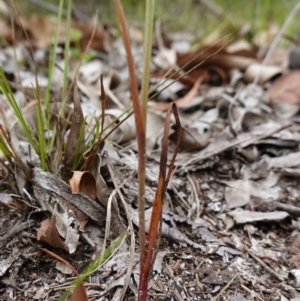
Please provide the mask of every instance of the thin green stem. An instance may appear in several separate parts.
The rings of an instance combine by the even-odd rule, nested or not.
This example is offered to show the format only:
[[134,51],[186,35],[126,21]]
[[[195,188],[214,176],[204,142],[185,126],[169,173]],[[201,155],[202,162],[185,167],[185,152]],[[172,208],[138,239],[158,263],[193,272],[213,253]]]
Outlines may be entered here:
[[48,82],[45,93],[45,105],[47,109],[46,111],[47,113],[50,105],[50,92],[52,84],[53,71],[54,69],[56,56],[56,52],[58,45],[58,41],[60,26],[62,18],[62,15],[64,0],[60,0],[57,18],[57,22],[54,37],[54,41],[53,45],[50,49],[49,67],[48,70]]
[[145,30],[144,48],[143,69],[142,85],[141,94],[141,106],[143,117],[144,124],[146,125],[147,115],[147,106],[149,89],[150,67],[151,62],[152,42],[153,24],[155,0],[146,0],[146,7]]
[[64,73],[63,90],[62,95],[63,99],[62,103],[63,103],[62,107],[63,107],[67,100],[67,94],[69,79],[69,66],[70,46],[70,42],[71,24],[72,1],[73,0],[68,0],[67,3],[67,18],[66,22],[67,22],[66,26],[67,26],[66,40],[64,52],[65,63],[64,66]]

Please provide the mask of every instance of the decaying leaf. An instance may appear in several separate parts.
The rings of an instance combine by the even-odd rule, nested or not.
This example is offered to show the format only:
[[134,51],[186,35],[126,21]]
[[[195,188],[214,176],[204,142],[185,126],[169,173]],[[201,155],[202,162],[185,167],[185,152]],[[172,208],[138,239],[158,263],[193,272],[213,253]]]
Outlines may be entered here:
[[[83,193],[91,198],[91,199],[96,200],[96,190],[97,192],[95,179],[93,176],[90,172],[86,172],[74,171],[72,177],[69,181],[70,186],[72,193],[82,192]],[[73,210],[75,213],[78,220],[78,221],[83,229],[84,229],[89,220],[89,217],[74,206],[69,204],[69,208]]]
[[253,181],[248,179],[238,180],[230,182],[223,181],[227,186],[225,189],[225,197],[228,208],[230,209],[247,205],[250,201],[252,196],[258,197],[264,199],[270,199],[276,201],[282,198],[283,193],[281,188],[277,186],[278,176],[270,173],[267,179],[264,179],[260,181]]
[[40,228],[38,229],[37,236],[37,240],[39,240],[45,242],[55,248],[59,248],[68,251],[67,247],[61,239],[56,228],[56,220],[54,216],[52,216],[42,222]]
[[274,82],[265,94],[265,98],[272,103],[277,103],[279,102],[293,104],[299,104],[300,100],[300,92],[298,83],[300,74],[300,70],[296,69],[296,70],[291,71],[276,79]]
[[248,83],[252,83],[258,74],[259,74],[259,84],[262,85],[268,81],[269,81],[278,76],[283,72],[283,68],[281,68],[277,66],[272,66],[256,64],[253,64],[249,65],[245,72],[244,77],[245,82]]
[[241,224],[254,222],[263,221],[279,221],[284,219],[289,216],[289,214],[283,211],[265,212],[256,212],[245,210],[238,210],[234,211],[228,212],[229,215],[233,217],[233,218],[237,224]]
[[[201,122],[195,122],[189,126],[185,127],[183,127],[182,137],[180,141],[180,147],[182,150],[189,151],[193,151],[200,150],[204,148],[209,144],[211,136],[212,136],[212,132],[209,124],[199,121]],[[172,141],[176,141],[177,137],[177,133],[175,130],[174,133],[169,136]]]
[[72,177],[69,181],[72,193],[82,192],[83,193],[90,197],[90,198],[95,200],[96,198],[96,183],[95,179],[91,173],[90,172],[86,172],[74,171]]

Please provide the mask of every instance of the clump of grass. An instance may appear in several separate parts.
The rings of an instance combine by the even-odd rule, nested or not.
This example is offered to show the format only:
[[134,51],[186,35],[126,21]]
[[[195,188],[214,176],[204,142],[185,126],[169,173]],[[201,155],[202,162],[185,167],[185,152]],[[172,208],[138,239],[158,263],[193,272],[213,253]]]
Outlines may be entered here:
[[[32,47],[30,49],[34,65],[36,81],[33,89],[35,98],[35,108],[36,116],[29,116],[36,120],[34,129],[31,122],[27,121],[24,113],[18,104],[2,69],[0,67],[0,89],[6,98],[13,111],[22,132],[22,137],[16,137],[27,141],[31,146],[40,159],[42,170],[58,173],[60,170],[62,176],[68,175],[70,171],[81,167],[84,162],[84,155],[92,148],[94,143],[99,139],[103,130],[99,128],[99,121],[95,119],[95,124],[85,128],[86,118],[75,118],[80,114],[81,108],[76,89],[76,79],[70,82],[69,77],[69,59],[71,51],[70,46],[71,18],[72,4],[72,0],[67,0],[67,16],[66,21],[67,31],[64,52],[65,62],[63,72],[63,82],[60,102],[54,104],[51,100],[51,90],[53,79],[53,73],[56,62],[56,56],[58,45],[58,38],[63,14],[64,0],[60,0],[57,16],[57,23],[54,32],[53,43],[50,47],[49,64],[47,69],[48,81],[43,102],[40,97],[39,85]],[[9,135],[3,128],[2,135],[0,132],[0,149],[5,156],[10,159],[13,158],[15,162],[21,162],[10,141]],[[77,74],[81,65],[88,53],[89,48],[95,32],[96,27],[96,23],[94,29],[84,52],[80,52],[80,63],[77,69],[76,74]],[[72,116],[68,113],[72,110],[67,104],[67,101],[69,93],[73,93],[72,100],[73,98],[74,108]],[[65,140],[66,133],[70,128],[70,134],[68,140]],[[25,35],[29,38],[25,28],[23,28]],[[51,137],[45,138],[45,135],[50,133]],[[18,16],[17,11],[13,4],[17,18]]]

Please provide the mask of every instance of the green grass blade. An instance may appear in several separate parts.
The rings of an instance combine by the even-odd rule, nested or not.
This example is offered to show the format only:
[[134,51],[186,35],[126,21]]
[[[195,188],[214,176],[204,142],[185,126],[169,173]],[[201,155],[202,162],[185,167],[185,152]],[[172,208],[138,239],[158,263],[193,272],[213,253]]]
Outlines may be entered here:
[[5,139],[2,134],[1,132],[0,135],[0,150],[5,157],[5,158],[9,158],[13,157],[13,155],[5,140]]
[[[41,103],[38,92],[37,94],[33,86],[34,95],[36,100],[36,116],[37,120],[38,136],[39,158],[40,157],[42,168],[45,172],[46,170],[46,146],[44,134],[46,117],[45,116],[43,109],[42,111]],[[39,87],[36,88],[39,89]]]
[[39,152],[42,168],[45,172],[46,170],[46,147],[44,133],[44,114],[43,116],[40,100],[38,100],[36,101],[37,111],[36,109],[37,115],[37,120],[38,132]]
[[69,80],[69,65],[70,49],[70,45],[71,25],[71,20],[72,4],[72,0],[67,0],[67,18],[66,23],[67,21],[66,28],[67,26],[66,39],[64,53],[65,62],[64,67],[64,78],[63,82],[62,99],[62,111],[67,99],[67,95]]
[[4,73],[2,68],[0,68],[0,90],[6,97],[16,117],[23,129],[29,142],[36,152],[39,154],[39,149],[38,144],[31,129],[30,129],[29,125],[22,112],[16,100],[9,84]]
[[[58,45],[58,43],[59,31],[62,18],[62,15],[64,0],[59,0],[59,5],[57,17],[57,25],[55,31],[54,38],[54,42],[52,46],[51,48],[50,46],[49,64],[48,71],[48,82],[45,93],[45,100],[46,112],[49,112],[50,100],[50,94],[52,83],[53,71],[55,66],[56,56],[56,52]],[[47,116],[47,120],[51,120],[49,116]]]
[[84,120],[81,125],[79,134],[77,142],[75,151],[75,155],[73,164],[72,169],[75,170],[76,170],[80,163],[82,158],[82,154],[86,146],[82,147],[85,143],[85,121],[87,117],[85,117]]

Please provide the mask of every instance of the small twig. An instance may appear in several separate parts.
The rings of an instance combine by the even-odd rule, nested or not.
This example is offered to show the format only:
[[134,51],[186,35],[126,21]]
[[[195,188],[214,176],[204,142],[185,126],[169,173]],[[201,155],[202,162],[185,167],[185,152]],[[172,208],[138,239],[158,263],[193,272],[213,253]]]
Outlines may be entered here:
[[225,286],[212,301],[214,301],[218,300],[218,299],[225,291],[233,282],[234,280],[238,275],[238,272]]
[[180,205],[188,212],[190,207],[185,200],[180,194],[179,192],[173,183],[171,183],[171,189],[177,194],[178,198],[179,202],[180,200]]
[[252,290],[251,290],[245,286],[243,285],[241,285],[242,288],[251,294],[253,294],[254,293],[256,297],[262,301],[264,301],[264,299],[263,299],[257,294]]
[[284,277],[281,276],[272,269],[259,258],[252,253],[249,249],[249,248],[245,246],[246,247],[244,247],[248,254],[255,260],[269,273],[281,282],[285,280]]
[[[201,201],[198,196],[198,192],[196,186],[197,181],[195,181],[188,173],[187,178],[190,183],[192,190],[192,192],[194,196],[193,203],[195,204],[196,208],[196,217],[199,218],[200,216],[200,203]],[[190,218],[192,211],[193,210],[189,210],[188,218],[189,216]]]

